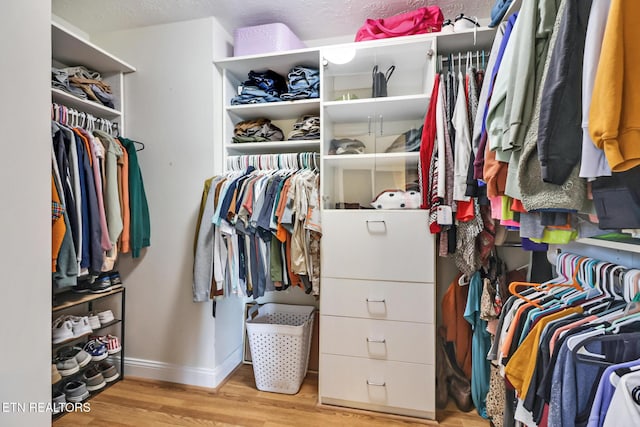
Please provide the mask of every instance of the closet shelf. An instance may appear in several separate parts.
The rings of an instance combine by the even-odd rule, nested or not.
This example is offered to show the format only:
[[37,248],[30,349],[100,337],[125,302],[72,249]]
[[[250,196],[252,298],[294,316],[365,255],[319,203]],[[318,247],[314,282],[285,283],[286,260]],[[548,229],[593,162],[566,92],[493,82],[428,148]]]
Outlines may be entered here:
[[441,34],[436,32],[437,38],[438,55],[446,55],[456,53],[465,53],[468,51],[473,52],[477,50],[482,50],[492,46],[496,31],[496,28],[480,27],[475,30],[473,29],[464,30],[459,32]]
[[76,35],[52,21],[51,26],[52,50],[52,58],[57,61],[69,66],[81,65],[101,73],[127,73],[137,71],[134,67],[119,59],[88,41]]
[[600,238],[580,238],[575,241],[577,243],[593,246],[606,248],[619,250],[627,252],[640,253],[640,239],[634,239],[630,237],[614,240],[607,240]]
[[58,343],[52,343],[52,347],[55,348],[61,347],[73,342],[82,340],[82,339],[86,338],[90,335],[94,333],[93,332],[89,332],[82,335],[68,339]]
[[336,167],[344,169],[358,169],[383,171],[386,170],[397,170],[404,171],[408,163],[417,165],[419,157],[419,152],[406,152],[402,153],[387,153],[365,154],[329,155],[324,156],[324,161],[327,166]]
[[112,120],[121,117],[121,112],[111,108],[102,105],[95,102],[81,99],[63,91],[55,88],[51,88],[52,102],[54,102],[80,111],[85,112],[104,119]]
[[318,98],[302,100],[274,102],[269,103],[237,105],[227,106],[225,110],[243,120],[249,120],[264,117],[271,120],[294,119],[307,114],[319,114],[320,106],[320,101]]
[[410,120],[424,118],[427,110],[430,99],[429,95],[422,94],[417,95],[395,96],[380,98],[372,98],[343,101],[331,101],[323,103],[325,111],[332,122],[339,123],[366,122],[370,116],[372,121],[381,115],[385,121]]
[[110,296],[116,294],[124,292],[124,287],[98,294],[75,294],[71,292],[62,293],[55,296],[58,300],[56,304],[52,307],[52,312],[58,311],[78,305],[90,302]]
[[320,152],[320,140],[291,140],[289,141],[259,142],[251,143],[231,143],[224,145],[229,155],[254,154],[267,154],[277,152],[307,152],[309,151]]
[[304,65],[318,68],[319,52],[318,48],[305,48],[307,49],[292,50],[288,51],[226,58],[214,61],[216,66],[235,77],[236,81],[245,81],[250,70],[258,71],[267,69],[266,64],[268,64],[268,68],[276,72],[281,75],[286,76],[291,69],[293,65]]

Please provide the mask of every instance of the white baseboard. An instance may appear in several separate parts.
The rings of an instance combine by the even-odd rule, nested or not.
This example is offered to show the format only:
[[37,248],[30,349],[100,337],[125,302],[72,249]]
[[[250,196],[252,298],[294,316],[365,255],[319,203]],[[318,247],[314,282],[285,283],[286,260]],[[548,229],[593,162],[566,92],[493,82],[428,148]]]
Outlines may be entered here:
[[217,388],[231,373],[236,367],[242,363],[242,349],[238,348],[221,364],[214,369],[183,366],[164,362],[134,358],[129,357],[125,357],[125,377],[130,376],[189,385],[211,388]]

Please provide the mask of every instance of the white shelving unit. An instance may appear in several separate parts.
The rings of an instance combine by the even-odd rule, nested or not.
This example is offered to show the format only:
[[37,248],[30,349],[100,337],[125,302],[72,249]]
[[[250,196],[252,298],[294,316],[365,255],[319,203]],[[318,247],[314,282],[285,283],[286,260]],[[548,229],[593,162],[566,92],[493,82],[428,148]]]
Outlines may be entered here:
[[[123,132],[124,116],[124,74],[134,72],[135,68],[88,41],[68,30],[53,21],[51,25],[52,45],[52,65],[58,68],[65,67],[82,66],[100,73],[103,80],[110,85],[114,96],[114,108],[109,108],[99,103],[79,98],[61,90],[52,88],[51,93],[52,102],[117,123],[121,132]],[[69,291],[55,294],[56,302],[52,308],[52,320],[63,314],[86,315],[89,311],[112,309],[118,318],[95,331],[96,334],[112,333],[119,334],[122,350],[110,361],[118,368],[120,380],[124,377],[125,319],[125,289],[121,288],[107,293],[80,296],[74,295]],[[57,349],[63,345],[81,345],[85,337],[77,337],[72,340],[52,346],[52,358]],[[75,379],[81,380],[82,369],[78,374],[64,378],[52,387],[61,389],[66,382]],[[120,298],[106,298],[118,294]],[[90,396],[97,395],[100,391],[92,392]],[[53,416],[60,417],[63,413]]]
[[[451,34],[430,34],[234,58],[215,61],[223,76],[224,147],[226,155],[313,151],[321,152],[322,225],[323,229],[320,305],[319,403],[435,419],[435,240],[424,225],[427,221],[427,212],[420,210],[349,210],[336,207],[356,203],[369,208],[372,197],[384,189],[401,189],[417,180],[418,151],[398,152],[389,148],[395,141],[423,124],[437,67],[437,55],[463,51],[487,51],[491,45],[496,30],[480,29]],[[320,67],[320,99],[314,100],[233,106],[229,103],[250,70],[261,71],[269,69],[285,76],[293,65]],[[304,114],[320,114],[322,135],[319,141],[292,141],[232,144],[233,128],[239,121],[266,117],[286,132],[294,120]],[[381,72],[396,66],[388,85],[388,97],[371,98],[372,70],[376,64]],[[362,154],[329,155],[332,139],[360,139],[365,147]],[[335,54],[350,56],[349,62],[336,61]],[[345,262],[345,236],[348,236],[349,261]]]

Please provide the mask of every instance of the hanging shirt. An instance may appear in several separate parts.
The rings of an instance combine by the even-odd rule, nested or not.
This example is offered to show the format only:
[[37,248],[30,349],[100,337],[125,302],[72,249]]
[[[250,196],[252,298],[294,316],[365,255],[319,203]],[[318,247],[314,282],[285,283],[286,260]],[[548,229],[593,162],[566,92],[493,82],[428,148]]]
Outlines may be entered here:
[[467,201],[471,198],[465,195],[466,189],[468,167],[472,151],[468,117],[467,102],[465,94],[465,79],[460,71],[458,78],[458,92],[455,107],[453,114],[453,125],[456,131],[454,163],[453,201]]
[[481,319],[480,313],[481,311],[482,279],[480,273],[476,271],[471,278],[467,303],[465,310],[464,317],[471,325],[473,330],[472,343],[472,379],[471,384],[473,401],[479,415],[484,418],[488,418],[486,411],[486,397],[489,390],[490,374],[490,362],[486,359],[491,345],[490,336],[486,329],[487,322]]

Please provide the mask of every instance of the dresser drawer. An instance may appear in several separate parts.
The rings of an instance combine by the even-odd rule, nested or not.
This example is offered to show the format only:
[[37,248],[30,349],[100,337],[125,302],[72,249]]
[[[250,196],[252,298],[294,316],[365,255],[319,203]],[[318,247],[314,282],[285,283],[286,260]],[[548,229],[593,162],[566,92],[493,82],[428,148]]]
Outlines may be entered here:
[[405,362],[434,364],[434,325],[430,324],[338,317],[321,315],[321,327],[320,348],[323,353]]
[[433,365],[428,365],[365,359],[353,357],[321,354],[320,359],[320,388],[319,393],[321,403],[334,404],[408,415],[421,416],[432,418],[435,414],[435,374]]
[[435,282],[435,241],[427,226],[428,213],[424,210],[406,211],[346,211],[323,211],[323,224],[322,253],[322,275],[326,277],[349,278],[398,281]]
[[425,323],[434,323],[435,316],[434,305],[434,284],[427,283],[380,282],[376,281],[323,278],[321,297],[321,313],[325,315],[353,317]]

